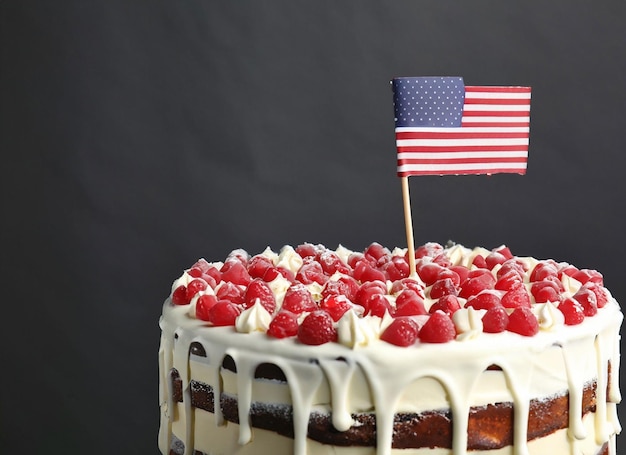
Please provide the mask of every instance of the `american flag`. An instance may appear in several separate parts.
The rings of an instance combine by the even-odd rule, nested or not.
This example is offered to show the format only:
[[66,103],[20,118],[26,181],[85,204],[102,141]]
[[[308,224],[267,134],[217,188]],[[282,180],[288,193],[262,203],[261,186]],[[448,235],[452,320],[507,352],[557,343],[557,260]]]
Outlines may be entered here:
[[398,175],[402,177],[413,175],[476,174],[510,173],[525,174],[528,154],[531,87],[519,87],[465,86],[462,77],[407,77],[393,79],[396,142],[398,155]]

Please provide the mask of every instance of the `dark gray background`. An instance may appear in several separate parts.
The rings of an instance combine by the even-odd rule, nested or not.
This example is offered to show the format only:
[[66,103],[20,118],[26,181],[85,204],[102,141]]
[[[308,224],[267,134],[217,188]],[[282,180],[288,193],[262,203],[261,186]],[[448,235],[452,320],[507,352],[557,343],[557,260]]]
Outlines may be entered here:
[[626,301],[624,196],[626,3],[574,1],[350,1],[198,2],[67,1],[59,2],[0,0],[0,149],[2,153],[2,283],[0,415],[0,453],[155,454],[158,423],[157,382],[158,317],[172,281],[197,258],[221,259],[234,247],[254,252],[307,241],[362,249],[374,240],[391,247],[405,245],[400,183],[396,175],[390,79],[395,76],[459,75],[472,85],[531,85],[533,90],[530,154],[527,176],[411,177],[416,243],[454,241],[493,248],[505,243],[517,254],[554,258],[601,271],[617,299]]

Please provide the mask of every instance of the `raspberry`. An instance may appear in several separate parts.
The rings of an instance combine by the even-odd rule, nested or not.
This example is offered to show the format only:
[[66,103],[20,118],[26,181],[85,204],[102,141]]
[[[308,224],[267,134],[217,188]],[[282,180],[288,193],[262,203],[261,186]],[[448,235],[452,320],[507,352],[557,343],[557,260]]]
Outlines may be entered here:
[[373,316],[377,316],[382,318],[386,312],[393,316],[394,314],[394,310],[390,303],[384,295],[379,293],[376,293],[371,296],[367,302],[366,313]]
[[390,261],[386,262],[382,267],[382,270],[386,275],[389,280],[394,281],[402,279],[408,277],[410,272],[409,264],[407,262],[403,257],[393,256]]
[[443,253],[440,253],[434,257],[432,262],[445,268],[449,268],[452,264],[448,257]]
[[350,268],[345,264],[341,260],[338,255],[334,252],[329,250],[325,250],[317,256],[317,260],[320,264],[325,274],[332,275],[337,272],[344,274],[350,274]]
[[454,285],[458,286],[465,281],[468,277],[470,271],[467,267],[460,265],[454,265],[450,267],[450,270],[456,273],[459,277],[459,282]]
[[504,256],[506,260],[512,259],[514,257],[510,250],[507,246],[502,245],[492,251],[500,254]]
[[284,338],[296,336],[298,332],[298,328],[297,315],[286,310],[282,309],[272,320],[267,331],[268,335],[275,338]]
[[564,316],[566,326],[567,325],[577,325],[583,322],[584,318],[585,318],[584,311],[580,303],[571,297],[567,297],[559,304],[558,308]]
[[477,294],[481,291],[487,289],[493,289],[496,281],[495,277],[491,273],[491,272],[485,269],[476,269],[469,272],[467,279],[461,284],[459,296],[466,299],[473,295]]
[[421,329],[418,336],[421,341],[427,343],[444,343],[455,339],[456,335],[456,329],[454,324],[450,318],[443,311],[435,311],[430,317]]
[[264,282],[270,282],[281,276],[292,283],[295,282],[295,275],[289,270],[285,268],[281,267],[272,266],[267,268],[262,278]]
[[529,307],[517,307],[509,316],[509,323],[506,330],[525,336],[532,336],[538,333],[539,329],[539,325],[537,319]]
[[353,273],[353,277],[358,280],[362,282],[371,281],[386,281],[386,277],[382,271],[378,270],[368,263],[366,259],[364,259],[357,262]]
[[589,317],[597,314],[598,309],[597,298],[595,293],[591,290],[583,286],[572,297],[582,306],[584,315]]
[[179,285],[172,293],[171,302],[175,305],[185,305],[190,303],[190,299],[187,296],[187,288],[183,285]]
[[244,303],[244,298],[245,288],[237,285],[230,282],[224,282],[215,293],[219,300],[228,300],[235,304],[239,304]]
[[380,339],[388,343],[404,347],[412,345],[417,340],[419,329],[418,325],[410,318],[400,317],[402,318],[396,318],[384,331],[381,335]]
[[499,264],[503,264],[507,259],[504,255],[498,252],[491,252],[485,259],[486,267],[487,269],[492,270],[495,266]]
[[472,265],[479,269],[487,269],[487,265],[486,261],[484,257],[480,255],[476,255],[478,256],[475,256],[472,262]]
[[244,295],[245,308],[249,308],[255,304],[257,300],[260,300],[261,305],[271,314],[273,313],[276,307],[276,303],[274,295],[272,291],[266,283],[260,278],[255,278],[248,286]]
[[332,318],[335,322],[339,320],[353,305],[347,299],[344,295],[331,295],[322,300],[320,304],[320,308],[326,311]]
[[573,274],[572,277],[578,281],[582,284],[584,284],[591,281],[600,285],[603,285],[603,276],[598,272],[594,270],[586,269],[582,269]]
[[428,314],[425,308],[423,299],[413,290],[409,289],[405,289],[396,297],[396,303],[395,316],[406,316],[423,315]]
[[314,245],[310,243],[303,243],[305,244],[298,245],[295,249],[295,250],[303,259],[307,257],[314,257],[317,255],[319,247]]
[[467,301],[465,307],[471,307],[477,310],[489,310],[489,309],[502,306],[500,297],[497,293],[491,292],[487,290],[479,293],[475,296],[471,296]]
[[197,278],[187,283],[186,296],[189,302],[197,293],[206,289],[207,287],[207,282],[201,279]]
[[550,276],[558,278],[558,273],[556,265],[549,261],[542,261],[537,264],[532,271],[529,278],[530,282],[540,281],[545,279]]
[[309,259],[305,261],[298,271],[295,277],[296,280],[304,284],[310,284],[316,282],[319,284],[324,285],[329,278],[325,275],[321,265],[317,262]]
[[417,267],[417,274],[427,287],[431,285],[438,279],[438,275],[445,269],[441,266],[430,262]]
[[322,297],[326,297],[330,295],[345,295],[350,301],[354,301],[354,300],[359,289],[359,285],[357,281],[353,278],[348,276],[342,276],[336,281],[328,281],[322,291]]
[[268,258],[264,256],[260,255],[256,255],[250,259],[247,265],[247,269],[249,274],[251,278],[263,278],[268,268],[273,267],[273,262]]
[[499,277],[494,286],[494,288],[498,290],[509,291],[513,289],[517,288],[522,285],[523,281],[518,271],[514,270],[510,270]]
[[582,286],[592,291],[596,296],[597,308],[603,308],[608,302],[608,296],[607,292],[602,285],[592,282],[587,282]]
[[524,276],[527,270],[526,266],[518,260],[514,259],[509,259],[502,264],[502,265],[498,270],[496,275],[499,279],[503,275],[511,271],[516,271],[520,277],[520,278]]
[[369,301],[371,297],[375,294],[386,294],[386,287],[384,283],[380,281],[372,281],[363,283],[357,292],[355,296],[354,302],[358,304],[364,308],[367,314],[369,307]]
[[246,268],[242,262],[237,259],[228,259],[224,264],[220,270],[222,280],[233,283],[239,285],[246,285],[252,280]]
[[373,258],[377,261],[385,256],[389,256],[390,254],[389,250],[385,248],[381,245],[375,242],[368,246],[364,252],[364,256],[369,256]]
[[432,242],[430,242],[420,246],[416,249],[415,254],[416,259],[418,259],[427,256],[433,258],[442,253],[444,249],[442,245]]
[[506,310],[500,305],[488,309],[482,319],[483,325],[483,332],[488,333],[499,333],[505,331],[509,323],[509,316]]
[[227,300],[219,300],[209,309],[208,320],[215,326],[231,326],[235,325],[235,322],[241,311],[239,306]]
[[211,266],[204,258],[200,258],[202,259],[199,259],[194,263],[190,269],[197,269],[201,272],[206,272]]
[[333,321],[331,317],[326,311],[320,310],[316,310],[305,317],[298,329],[297,336],[298,339],[301,343],[309,345],[318,345],[337,340],[337,332],[333,324]]
[[298,315],[304,312],[310,312],[319,309],[313,298],[309,290],[302,283],[295,283],[288,288],[284,296],[281,309],[286,310],[295,314]]
[[457,291],[451,278],[445,278],[437,281],[431,286],[429,297],[432,299],[437,299],[445,295],[457,295]]
[[460,309],[460,304],[456,296],[451,294],[443,296],[436,302],[430,307],[429,312],[431,314],[438,310],[443,312],[450,316],[455,312]]
[[196,303],[196,318],[205,321],[209,321],[209,311],[218,301],[215,295],[208,294],[204,294],[199,297]]
[[558,287],[553,281],[549,280],[543,280],[534,282],[531,287],[531,293],[534,298],[536,303],[557,302],[559,301],[559,294],[560,292]]
[[395,295],[406,289],[410,289],[416,292],[420,297],[424,298],[424,290],[420,283],[411,278],[405,278],[393,282],[391,287],[390,294]]
[[502,296],[501,301],[502,305],[506,308],[518,308],[522,307],[527,308],[531,308],[531,304],[530,297],[524,286],[507,292]]
[[[454,287],[456,287],[460,285],[461,279],[460,275],[456,272],[449,268],[444,268],[438,273],[436,281],[438,281],[444,279],[449,279],[451,280]],[[469,275],[469,270],[468,273]]]

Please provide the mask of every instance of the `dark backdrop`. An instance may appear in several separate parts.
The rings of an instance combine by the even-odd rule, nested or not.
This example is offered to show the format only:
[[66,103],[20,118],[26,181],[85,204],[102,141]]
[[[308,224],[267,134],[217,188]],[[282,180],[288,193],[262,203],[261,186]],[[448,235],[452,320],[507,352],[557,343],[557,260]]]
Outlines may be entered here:
[[622,2],[552,1],[467,2],[431,1],[202,1],[71,1],[57,2],[5,0],[0,2],[0,149],[2,153],[2,287],[0,403],[0,453],[155,454],[158,423],[157,373],[158,319],[172,280],[199,257],[222,259],[231,249],[241,247],[253,252],[309,241],[361,249],[374,240],[389,246],[405,246],[400,184],[396,175],[390,79],[395,76],[458,75],[473,85],[532,85],[530,157],[527,176],[411,177],[416,242],[454,240],[470,246],[509,246],[516,254],[549,257],[600,270],[616,298],[626,301],[624,200],[626,3]]

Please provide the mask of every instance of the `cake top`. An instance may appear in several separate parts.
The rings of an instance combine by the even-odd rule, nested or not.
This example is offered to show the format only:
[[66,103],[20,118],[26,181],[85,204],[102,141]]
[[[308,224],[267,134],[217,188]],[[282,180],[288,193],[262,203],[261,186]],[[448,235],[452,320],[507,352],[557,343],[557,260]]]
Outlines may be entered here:
[[599,272],[588,269],[580,269],[568,263],[514,256],[505,245],[489,251],[483,248],[469,249],[459,245],[426,244],[416,249],[416,275],[410,276],[406,250],[397,248],[392,251],[374,242],[362,252],[355,252],[340,246],[335,250],[307,243],[295,247],[285,246],[277,253],[268,248],[262,253],[252,256],[242,250],[233,250],[223,262],[209,262],[201,258],[173,282],[169,305],[188,307],[187,316],[207,326],[232,326],[235,331],[243,333],[261,332],[272,338],[293,338],[296,343],[311,345],[339,343],[352,348],[364,346],[376,339],[398,346],[411,347],[427,344],[463,341],[506,331],[521,337],[532,337],[541,332],[553,332],[564,326],[574,326],[593,316],[612,299]]

